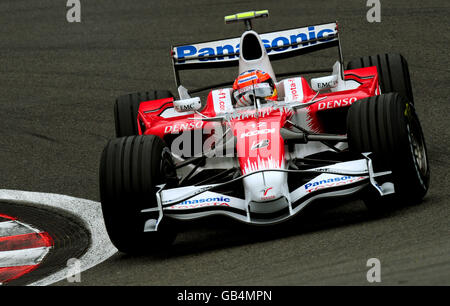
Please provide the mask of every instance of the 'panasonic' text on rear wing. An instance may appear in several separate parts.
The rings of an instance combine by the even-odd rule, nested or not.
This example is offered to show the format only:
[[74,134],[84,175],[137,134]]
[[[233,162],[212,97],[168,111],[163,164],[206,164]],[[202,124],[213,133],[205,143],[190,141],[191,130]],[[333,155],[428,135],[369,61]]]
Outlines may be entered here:
[[[339,51],[339,56],[341,64],[343,63],[340,45],[337,22],[321,24],[260,34],[259,35],[261,41],[265,48],[270,60],[274,60],[293,57],[302,54],[337,46]],[[189,69],[206,69],[235,66],[239,66],[240,46],[240,37],[220,40],[190,44],[178,45],[171,47],[171,54],[176,84],[177,88],[180,84],[179,71]],[[191,90],[188,92],[198,92],[206,88]]]
[[[336,42],[338,41],[338,35],[335,23],[324,24],[261,34],[260,35],[261,39],[270,57],[276,57],[276,55],[293,52],[306,48],[321,44]],[[232,38],[223,40],[185,45],[174,46],[172,49],[172,55],[175,65],[206,64],[235,61],[239,60],[239,52],[240,38]]]

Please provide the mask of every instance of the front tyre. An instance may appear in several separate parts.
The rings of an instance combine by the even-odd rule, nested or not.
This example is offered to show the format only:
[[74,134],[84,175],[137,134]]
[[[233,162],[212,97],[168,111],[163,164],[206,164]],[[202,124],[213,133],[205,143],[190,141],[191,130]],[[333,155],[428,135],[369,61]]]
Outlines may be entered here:
[[420,123],[414,108],[403,96],[396,93],[390,93],[363,99],[353,103],[349,110],[347,118],[347,133],[350,151],[357,153],[373,152],[371,157],[376,171],[391,170],[395,191],[395,195],[381,197],[377,194],[366,199],[366,203],[369,208],[379,208],[397,202],[408,204],[420,202],[427,192],[429,186],[430,172],[425,142]]
[[100,166],[100,191],[101,203],[106,229],[111,240],[120,252],[135,253],[145,251],[158,250],[171,245],[177,233],[163,222],[156,232],[144,232],[144,226],[146,221],[151,218],[157,219],[158,214],[151,216],[141,213],[141,209],[157,207],[156,194],[158,184],[165,183],[166,177],[171,175],[167,169],[168,150],[162,139],[153,135],[124,137],[110,140],[103,151]]

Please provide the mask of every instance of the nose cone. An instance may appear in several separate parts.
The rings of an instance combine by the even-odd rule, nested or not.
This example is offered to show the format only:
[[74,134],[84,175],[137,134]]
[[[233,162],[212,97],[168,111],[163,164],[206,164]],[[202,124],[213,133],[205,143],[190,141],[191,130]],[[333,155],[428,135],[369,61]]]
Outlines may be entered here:
[[270,201],[278,198],[284,195],[284,188],[283,186],[286,179],[286,173],[272,171],[268,172],[257,173],[248,177],[244,178],[244,185],[249,194],[251,201],[261,202]]
[[287,174],[283,172],[268,171],[268,172],[255,173],[254,175],[244,178],[244,185],[246,192],[246,198],[251,204],[251,212],[262,213],[269,213],[277,211],[288,206],[287,200],[289,192],[287,186]]
[[285,164],[284,147],[284,141],[280,134],[281,125],[284,125],[285,115],[278,110],[270,110],[265,114],[261,114],[255,118],[233,121],[232,124],[237,141],[236,148],[241,171],[244,176],[243,183],[245,190],[246,203],[254,203],[258,208],[277,211],[281,208],[273,204],[279,199],[285,199],[284,204],[286,206],[286,199],[290,199],[287,181],[287,173],[282,171],[287,168]]

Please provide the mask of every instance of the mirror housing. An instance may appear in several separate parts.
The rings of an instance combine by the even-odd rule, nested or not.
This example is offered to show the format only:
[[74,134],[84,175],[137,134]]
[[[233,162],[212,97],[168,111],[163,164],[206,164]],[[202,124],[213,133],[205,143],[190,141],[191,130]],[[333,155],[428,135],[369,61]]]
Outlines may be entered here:
[[194,97],[196,98],[192,98],[186,99],[173,101],[174,109],[178,112],[184,112],[197,111],[201,109],[202,107],[201,101],[199,97]]
[[338,83],[338,75],[333,74],[333,75],[311,79],[311,87],[314,91],[318,91],[320,90],[333,88],[337,87]]

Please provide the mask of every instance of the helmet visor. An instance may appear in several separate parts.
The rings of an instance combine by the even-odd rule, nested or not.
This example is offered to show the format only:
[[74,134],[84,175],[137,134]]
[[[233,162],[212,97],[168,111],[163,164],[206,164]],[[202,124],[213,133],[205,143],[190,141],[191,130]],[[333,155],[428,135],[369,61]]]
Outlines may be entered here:
[[248,96],[252,96],[256,98],[263,98],[272,97],[274,94],[274,90],[272,86],[270,84],[266,83],[260,83],[258,84],[254,84],[234,91],[233,96],[234,94],[234,97],[237,101],[243,96],[247,94]]

